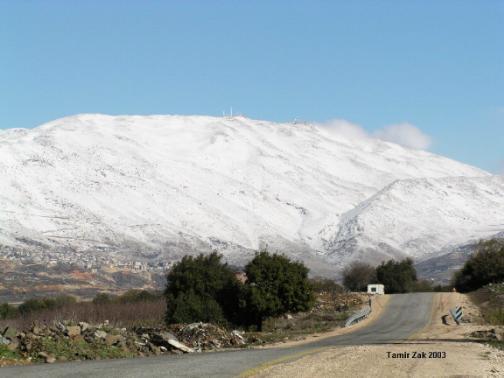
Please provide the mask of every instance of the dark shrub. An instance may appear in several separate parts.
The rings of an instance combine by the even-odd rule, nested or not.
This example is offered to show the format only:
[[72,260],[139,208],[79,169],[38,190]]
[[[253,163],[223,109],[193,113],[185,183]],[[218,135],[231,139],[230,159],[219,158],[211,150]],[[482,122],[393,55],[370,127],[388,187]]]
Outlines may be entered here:
[[462,269],[455,273],[453,280],[454,285],[460,292],[466,292],[478,289],[490,283],[498,283],[504,281],[504,242],[501,240],[490,240],[480,243],[472,257],[467,261]]
[[372,266],[366,263],[360,262],[353,262],[351,265],[344,269],[343,274],[343,283],[346,289],[357,292],[367,291],[367,285],[369,284],[376,283],[376,269]]
[[[240,284],[227,264],[221,262],[221,255],[214,252],[206,256],[201,254],[195,258],[186,255],[179,263],[175,264],[167,276],[167,284],[165,292],[167,302],[166,323],[175,323],[182,318],[188,322],[206,321],[211,322],[222,322],[224,318],[231,322],[237,321],[238,309],[238,303],[240,292]],[[183,299],[190,300],[190,303],[185,303]]]

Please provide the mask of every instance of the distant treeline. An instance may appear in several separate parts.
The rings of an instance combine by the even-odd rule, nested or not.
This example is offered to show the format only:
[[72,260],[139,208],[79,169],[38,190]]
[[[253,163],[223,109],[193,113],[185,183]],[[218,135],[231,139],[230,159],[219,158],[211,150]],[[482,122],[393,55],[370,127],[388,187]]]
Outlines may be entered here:
[[383,284],[387,293],[425,292],[434,291],[450,291],[453,287],[462,292],[472,291],[491,283],[497,283],[504,282],[504,240],[489,240],[478,244],[475,252],[465,264],[463,268],[455,273],[450,286],[434,285],[428,280],[418,280],[412,259],[405,259],[401,261],[390,260],[375,267],[362,262],[354,262],[343,271],[343,283],[346,289],[353,291],[367,291],[367,284],[379,283]]
[[369,264],[361,262],[355,262],[345,269],[343,273],[343,283],[345,288],[349,290],[358,292],[367,291],[367,284],[384,284],[386,293],[428,292],[437,291],[448,291],[449,287],[438,285],[433,285],[430,281],[424,280],[418,280],[415,268],[411,259],[405,259],[401,261],[390,260],[374,267]]

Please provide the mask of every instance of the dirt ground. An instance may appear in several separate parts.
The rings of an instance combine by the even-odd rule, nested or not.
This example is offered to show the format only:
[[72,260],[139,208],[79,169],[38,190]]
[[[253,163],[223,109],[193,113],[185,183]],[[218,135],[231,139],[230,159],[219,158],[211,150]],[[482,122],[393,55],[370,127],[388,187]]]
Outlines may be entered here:
[[[435,295],[430,325],[413,335],[407,342],[396,344],[360,346],[335,347],[288,362],[268,367],[261,371],[253,377],[367,377],[371,376],[384,377],[504,377],[504,352],[480,343],[476,343],[469,335],[472,331],[483,330],[496,327],[482,324],[478,308],[470,302],[467,296],[459,293],[439,293]],[[455,305],[462,305],[465,322],[458,326],[450,319],[449,325],[444,325],[441,318]],[[378,311],[374,317],[380,316]],[[367,325],[363,322],[360,326]]]

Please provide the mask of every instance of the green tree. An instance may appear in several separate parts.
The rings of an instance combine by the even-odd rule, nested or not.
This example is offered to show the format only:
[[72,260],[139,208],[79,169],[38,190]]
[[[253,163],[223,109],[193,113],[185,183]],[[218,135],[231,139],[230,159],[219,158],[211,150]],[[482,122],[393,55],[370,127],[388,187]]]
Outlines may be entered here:
[[30,313],[47,309],[47,304],[44,300],[38,299],[29,299],[22,303],[18,308],[18,310],[21,315],[25,315]]
[[139,302],[152,301],[157,299],[160,297],[156,294],[145,290],[132,289],[127,291],[116,299],[121,303],[135,303]]
[[376,282],[376,269],[372,266],[366,263],[355,261],[351,265],[344,269],[343,274],[343,284],[347,290],[358,292],[367,291],[367,285]]
[[17,309],[13,306],[8,304],[9,303],[4,303],[0,304],[0,319],[6,319],[15,317],[18,313]]
[[60,308],[69,305],[75,304],[77,301],[75,297],[67,295],[60,295],[53,298],[52,297],[53,303],[54,303],[53,308]]
[[92,302],[97,305],[106,304],[113,302],[115,298],[109,294],[107,293],[99,293],[93,298]]
[[209,255],[200,254],[198,257],[186,256],[171,269],[167,276],[167,284],[165,292],[167,303],[166,322],[170,324],[183,320],[187,322],[204,321],[222,323],[225,319],[231,322],[236,322],[238,315],[238,302],[240,294],[240,285],[233,272],[227,265],[221,261],[222,256],[214,252]]
[[475,252],[465,264],[462,269],[455,273],[452,281],[457,290],[464,292],[475,290],[489,283],[498,283],[504,281],[504,241],[500,240],[489,240],[484,242],[479,243]]
[[379,265],[376,269],[377,278],[378,282],[384,285],[386,293],[404,293],[413,291],[417,280],[416,271],[413,265],[413,261],[408,258],[401,261],[390,260]]
[[225,323],[226,321],[222,308],[217,301],[210,297],[206,296],[198,296],[191,291],[182,293],[175,298],[173,305],[174,312],[171,316],[171,321],[174,323],[188,323],[193,322],[196,320],[204,322],[221,323]]
[[418,280],[414,283],[412,291],[417,292],[426,292],[441,291],[436,289],[430,281],[426,280]]
[[314,303],[313,291],[308,279],[308,269],[300,262],[293,262],[285,256],[277,254],[271,254],[265,250],[255,254],[254,259],[247,264],[245,268],[247,280],[242,300],[245,305],[244,320],[250,324],[255,324],[260,331],[263,321],[268,317],[281,315],[288,312],[297,312],[309,310]]

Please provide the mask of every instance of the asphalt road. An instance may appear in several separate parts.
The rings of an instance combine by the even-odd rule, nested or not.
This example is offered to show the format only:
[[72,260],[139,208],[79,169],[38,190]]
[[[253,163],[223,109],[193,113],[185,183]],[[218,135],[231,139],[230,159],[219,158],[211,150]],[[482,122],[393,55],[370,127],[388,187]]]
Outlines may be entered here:
[[432,306],[432,293],[416,293],[410,294],[393,295],[382,315],[374,322],[368,326],[347,334],[319,340],[311,343],[288,348],[257,349],[216,352],[175,356],[171,355],[145,358],[61,363],[5,368],[0,368],[0,377],[35,377],[39,378],[74,377],[105,377],[109,378],[144,377],[235,377],[247,370],[275,360],[287,360],[326,347],[342,345],[354,345],[392,343],[407,339],[412,334],[426,325],[430,318]]

